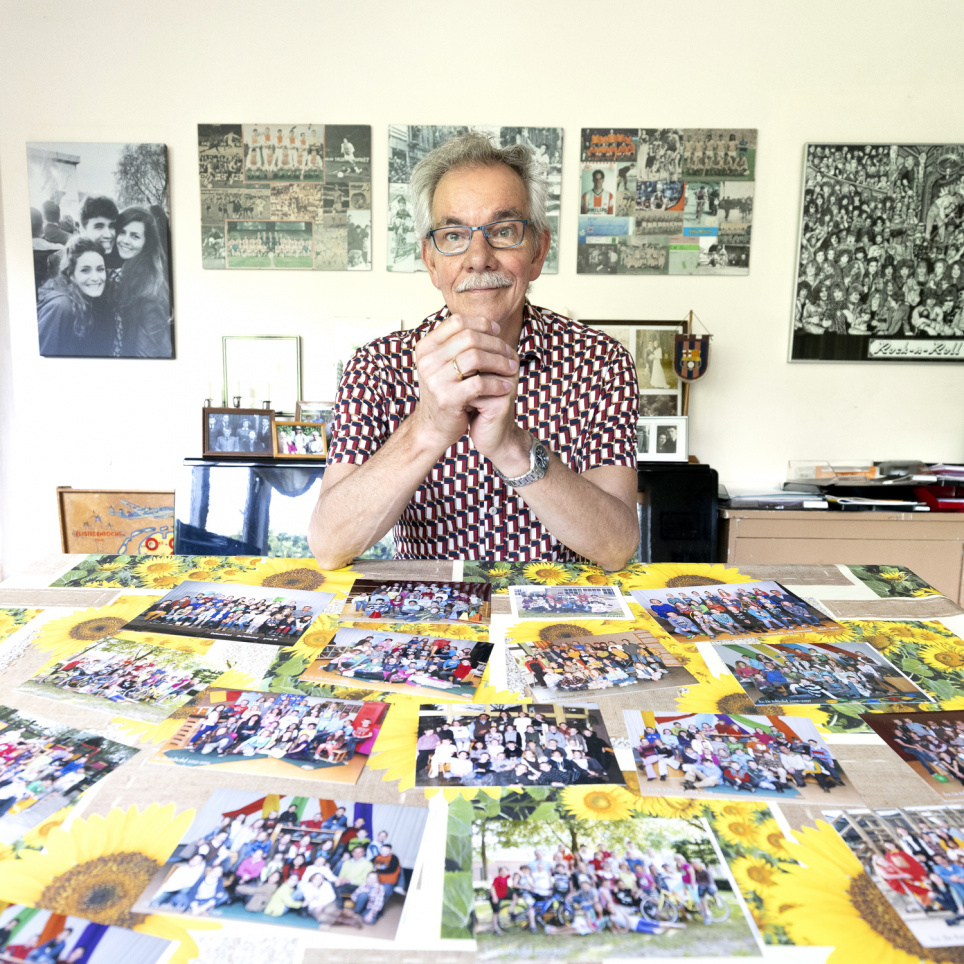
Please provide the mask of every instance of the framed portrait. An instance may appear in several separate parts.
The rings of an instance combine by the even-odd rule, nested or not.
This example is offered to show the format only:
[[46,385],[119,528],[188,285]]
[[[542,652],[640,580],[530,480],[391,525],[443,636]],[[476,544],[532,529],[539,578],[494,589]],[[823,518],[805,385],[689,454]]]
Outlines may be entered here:
[[202,412],[202,453],[203,457],[226,458],[270,458],[273,452],[274,422],[274,412],[264,409],[223,408],[204,408]]
[[27,144],[28,191],[32,231],[32,249],[40,356],[172,359],[175,355],[170,266],[170,216],[167,148],[161,143],[36,142]]
[[325,423],[290,420],[277,420],[275,425],[273,454],[275,458],[313,459],[322,460],[326,458],[327,451]]
[[961,144],[854,143],[806,144],[790,349],[790,361],[837,362],[964,362],[964,266],[959,260],[961,239],[959,185],[962,173]]
[[272,409],[280,415],[294,416],[298,400],[301,396],[301,349],[299,336],[263,335],[259,336],[222,336],[223,370],[224,378],[222,404],[227,406],[232,397],[240,397],[241,403],[252,409],[270,400]]
[[688,461],[687,417],[683,416],[671,417],[641,417],[637,422],[637,457],[639,461],[655,461],[684,462]]
[[332,440],[332,423],[335,404],[334,400],[328,401],[307,401],[299,400],[296,409],[296,421],[306,423],[323,424],[325,431],[326,447],[330,447]]
[[173,554],[174,514],[174,492],[161,491],[108,490],[76,489],[69,487],[58,487],[57,492],[62,551],[68,553],[107,554]]
[[603,331],[624,345],[635,358],[639,391],[639,416],[682,416],[688,413],[689,384],[677,376],[673,366],[675,347],[675,335],[688,333],[688,320],[633,321],[583,320],[583,324]]

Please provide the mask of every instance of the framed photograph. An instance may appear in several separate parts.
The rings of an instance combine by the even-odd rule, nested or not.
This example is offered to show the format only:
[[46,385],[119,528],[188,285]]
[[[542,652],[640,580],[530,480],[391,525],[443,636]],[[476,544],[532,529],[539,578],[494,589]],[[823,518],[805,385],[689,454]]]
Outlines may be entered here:
[[637,422],[637,458],[641,461],[687,462],[688,458],[687,416],[668,416],[639,418]]
[[202,453],[203,457],[232,458],[271,457],[273,450],[274,426],[274,413],[264,409],[246,408],[204,408],[202,412]]
[[275,422],[274,446],[273,453],[275,458],[319,459],[325,459],[327,453],[326,436],[326,427],[324,423],[280,420]]
[[57,492],[62,549],[66,553],[107,554],[169,554],[173,553],[174,493],[162,491],[96,490],[58,487]]
[[581,320],[584,325],[604,331],[625,346],[635,359],[639,392],[639,417],[687,415],[688,410],[689,384],[678,378],[674,369],[675,335],[688,333],[688,320],[633,321],[605,320]]
[[302,394],[300,336],[265,335],[261,336],[222,336],[224,384],[222,402],[226,407],[232,398],[240,397],[241,403],[249,407],[261,406],[263,402],[270,401],[272,410],[289,417],[293,416]]
[[853,143],[811,144],[806,147],[790,351],[790,361],[841,362],[963,362],[964,265],[959,261],[959,222],[960,144]]
[[174,327],[170,282],[170,226],[167,149],[160,143],[44,143],[27,143],[28,192],[31,216],[33,265],[41,356],[174,358]]
[[298,400],[295,417],[296,421],[303,423],[324,424],[326,446],[330,447],[332,439],[332,425],[335,404],[334,400],[326,401],[310,401]]

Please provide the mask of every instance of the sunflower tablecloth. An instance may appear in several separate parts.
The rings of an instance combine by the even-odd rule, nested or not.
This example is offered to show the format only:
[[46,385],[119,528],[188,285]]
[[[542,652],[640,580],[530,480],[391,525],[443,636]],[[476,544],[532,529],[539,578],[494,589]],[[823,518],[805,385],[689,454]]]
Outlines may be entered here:
[[[518,631],[510,616],[507,593],[509,585],[615,585],[624,590],[774,580],[821,607],[846,627],[846,638],[866,642],[883,653],[937,700],[920,709],[964,709],[964,614],[958,605],[897,566],[769,566],[730,568],[720,565],[678,564],[634,565],[616,573],[570,564],[357,563],[351,571],[325,572],[309,560],[203,556],[58,556],[33,565],[28,574],[0,584],[0,667],[0,702],[41,718],[55,718],[145,748],[135,760],[107,777],[66,830],[51,818],[27,844],[0,853],[0,899],[36,902],[48,908],[166,936],[180,942],[175,960],[302,960],[309,961],[350,957],[351,941],[339,936],[302,941],[252,925],[239,930],[213,921],[131,913],[133,900],[170,852],[199,806],[225,780],[197,770],[172,771],[146,762],[172,724],[151,725],[66,704],[52,703],[16,689],[43,667],[115,631],[145,606],[145,597],[159,597],[185,579],[295,589],[345,591],[357,576],[487,580],[493,585],[492,637],[497,644],[477,702],[510,703],[525,697],[521,674],[505,656],[504,641]],[[702,802],[663,796],[638,797],[633,773],[617,807],[644,814],[700,815],[711,823],[772,960],[800,960],[801,945],[813,947],[813,960],[831,959],[834,964],[964,960],[964,952],[923,948],[914,941],[836,832],[821,821],[821,808],[809,803]],[[628,758],[623,709],[740,714],[808,714],[815,720],[867,807],[937,805],[943,801],[860,722],[858,708],[848,705],[754,709],[730,676],[711,672],[697,646],[676,643],[674,653],[697,680],[688,688],[656,690],[646,700],[600,692],[597,700],[621,761]],[[372,756],[357,785],[337,791],[347,799],[426,806],[426,792],[414,788],[414,740],[417,705],[410,698],[390,693],[391,709]],[[302,690],[298,676],[331,639],[337,622],[328,617],[293,645],[226,670],[217,684],[285,692]],[[595,628],[579,620],[526,626],[548,639],[593,634]],[[432,961],[447,957],[446,947],[431,936],[423,954],[410,947],[407,959]],[[283,779],[271,785],[278,794],[306,793],[303,781]],[[255,778],[234,775],[230,785],[255,789]],[[441,858],[422,875],[442,874]]]

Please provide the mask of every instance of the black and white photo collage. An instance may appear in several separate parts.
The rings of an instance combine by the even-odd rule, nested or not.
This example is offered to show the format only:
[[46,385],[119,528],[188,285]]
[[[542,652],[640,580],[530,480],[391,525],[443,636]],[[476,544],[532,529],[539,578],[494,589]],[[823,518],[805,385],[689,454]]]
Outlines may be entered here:
[[215,269],[295,269],[329,271],[371,270],[371,127],[367,125],[337,125],[276,123],[250,124],[198,124],[198,140],[201,199],[203,268]]
[[677,275],[746,275],[749,271],[757,134],[756,129],[582,128],[581,137],[577,272],[592,274]]

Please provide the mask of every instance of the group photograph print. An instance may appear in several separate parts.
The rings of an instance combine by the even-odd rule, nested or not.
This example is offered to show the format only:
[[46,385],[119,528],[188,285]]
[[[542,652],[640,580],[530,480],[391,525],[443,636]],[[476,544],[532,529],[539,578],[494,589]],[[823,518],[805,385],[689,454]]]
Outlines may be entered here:
[[863,801],[845,777],[839,762],[809,717],[708,714],[676,714],[624,709],[624,718],[638,773],[641,792],[690,797],[745,799],[749,797],[825,805],[827,795],[832,795],[834,805],[855,806]]
[[388,271],[409,272],[426,270],[421,259],[421,239],[416,237],[410,186],[412,170],[428,153],[453,138],[469,132],[482,133],[497,147],[507,147],[519,144],[526,146],[533,152],[537,168],[548,180],[549,187],[546,208],[551,236],[550,249],[542,271],[543,275],[558,273],[558,234],[561,193],[563,129],[552,127],[509,127],[469,125],[389,125],[388,134],[389,193],[387,267]]
[[162,964],[170,958],[175,945],[170,940],[124,927],[92,922],[86,919],[20,904],[3,903],[7,906],[0,912],[0,961],[48,964],[116,964],[122,960],[139,964]]
[[790,361],[862,361],[964,362],[964,146],[957,144],[807,144],[806,150],[790,356]]
[[54,663],[19,686],[20,691],[76,706],[159,724],[174,711],[211,685],[238,654],[224,649],[231,644],[215,644],[200,652],[189,646],[181,648],[167,644],[163,637],[133,633],[126,636],[106,637]]
[[275,434],[274,458],[291,458],[324,459],[327,453],[326,442],[326,427],[324,423],[277,420],[275,424]]
[[159,633],[205,639],[288,645],[297,641],[317,617],[325,612],[335,593],[253,586],[217,584],[188,580],[181,583],[125,625],[124,630],[130,632]]
[[422,787],[454,786],[473,787],[545,787],[557,789],[574,785],[614,784],[624,786],[626,781],[617,764],[610,738],[597,704],[568,705],[535,703],[516,705],[440,704],[434,707],[424,705],[419,711],[416,747],[415,785]]
[[371,270],[371,126],[343,125],[274,122],[254,124],[197,124],[202,228],[202,266],[207,269],[315,270],[324,271]]
[[631,621],[633,617],[626,599],[617,588],[610,586],[509,586],[508,591],[512,615],[516,618],[562,619],[581,618],[624,620]]
[[757,130],[740,128],[698,129],[582,128],[581,133],[577,273],[647,275],[748,275],[750,266],[750,250],[757,151]]
[[341,616],[343,620],[354,622],[366,621],[432,624],[456,622],[488,623],[491,615],[491,584],[485,583],[401,580],[385,581],[368,579],[356,579],[353,584]]
[[508,643],[508,652],[518,663],[533,697],[539,702],[570,701],[579,694],[593,697],[601,690],[618,690],[620,694],[644,694],[657,689],[692,685],[696,679],[654,634],[635,627],[622,632],[543,640],[536,632],[527,641],[524,623],[514,634],[515,640]]
[[26,145],[36,303],[41,356],[82,356],[112,358],[173,358],[175,353],[171,289],[170,216],[167,145],[148,143],[88,143],[34,142]]
[[903,713],[899,715],[869,714],[863,717],[865,723],[925,782],[944,799],[964,802],[964,711],[941,711],[937,712]]
[[253,455],[266,458],[272,456],[274,445],[274,412],[261,409],[219,408],[203,408],[202,413],[202,456],[221,458],[249,458]]
[[701,960],[757,957],[761,950],[749,916],[709,823],[700,816],[674,816],[668,806],[660,817],[636,815],[626,806],[620,819],[597,819],[586,794],[586,807],[576,794],[564,794],[560,803],[525,791],[500,797],[481,808],[480,798],[449,809],[447,853],[458,870],[445,874],[445,906],[460,907],[463,896],[472,899],[459,930],[451,923],[456,914],[443,915],[443,937],[476,938],[476,959],[487,964],[517,964],[522,961],[586,962],[697,958]]
[[778,636],[799,631],[829,634],[843,631],[844,627],[776,582],[769,580],[699,588],[673,589],[631,590],[630,595],[656,623],[660,629],[679,641],[703,642],[736,637]]
[[136,749],[89,732],[23,715],[16,709],[0,705],[0,843],[9,847],[65,808],[74,806],[83,793],[137,754]]
[[210,796],[175,849],[133,907],[143,914],[178,914],[227,922],[242,922],[331,931],[333,937],[394,939],[418,870],[418,856],[428,816],[427,808],[230,789],[217,789]]
[[761,706],[777,703],[792,704],[852,703],[879,710],[928,702],[932,699],[868,643],[809,644],[777,638],[759,642],[736,640],[714,646],[712,651],[721,658],[754,705]]
[[905,940],[914,940],[924,948],[964,948],[964,939],[959,926],[964,916],[964,813],[959,806],[916,806],[890,809],[849,809],[841,811],[824,811],[824,815],[845,841],[870,878],[909,932]]
[[355,784],[370,754],[389,705],[383,702],[311,697],[300,694],[280,694],[211,687],[196,697],[177,715],[183,722],[154,758],[153,762],[192,767],[214,767],[220,771]]
[[442,695],[463,701],[470,701],[481,682],[493,645],[486,640],[452,639],[431,635],[381,631],[368,628],[341,627],[327,646],[299,679],[322,685],[353,686],[437,699]]

